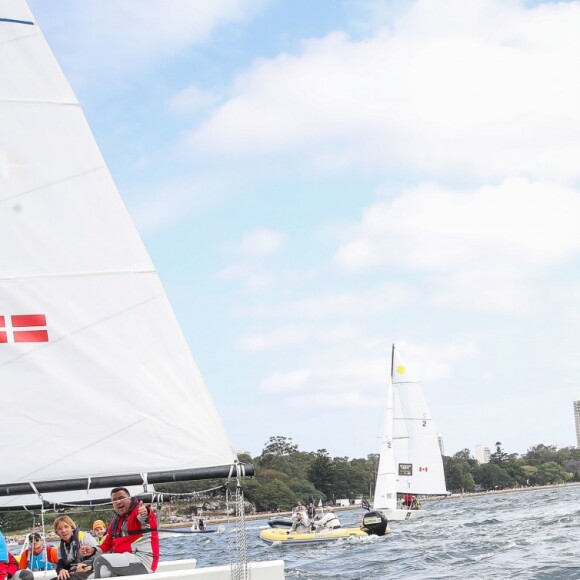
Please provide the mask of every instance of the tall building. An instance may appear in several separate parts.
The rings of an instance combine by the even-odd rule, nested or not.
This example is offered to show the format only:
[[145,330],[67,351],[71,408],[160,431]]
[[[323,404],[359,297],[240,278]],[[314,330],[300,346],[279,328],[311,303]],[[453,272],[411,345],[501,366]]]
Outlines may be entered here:
[[474,454],[476,459],[480,464],[484,464],[489,462],[490,457],[491,453],[489,448],[484,445],[476,445]]
[[438,433],[437,436],[437,438],[440,450],[442,457],[444,454],[444,448],[443,439],[443,435],[442,433]]
[[573,402],[574,410],[575,423],[576,435],[576,444],[577,448],[580,448],[580,399]]

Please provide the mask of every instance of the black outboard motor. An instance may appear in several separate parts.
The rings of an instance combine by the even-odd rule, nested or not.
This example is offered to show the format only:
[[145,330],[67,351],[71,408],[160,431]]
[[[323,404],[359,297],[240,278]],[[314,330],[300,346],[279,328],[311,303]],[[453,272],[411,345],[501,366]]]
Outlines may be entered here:
[[383,536],[386,531],[388,523],[387,519],[381,512],[375,511],[370,511],[363,516],[361,529],[370,535]]

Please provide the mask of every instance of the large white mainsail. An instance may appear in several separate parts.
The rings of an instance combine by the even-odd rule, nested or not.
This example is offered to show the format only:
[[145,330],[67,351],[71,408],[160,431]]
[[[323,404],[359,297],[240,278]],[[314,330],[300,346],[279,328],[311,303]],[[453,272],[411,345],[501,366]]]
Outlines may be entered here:
[[447,495],[442,458],[435,426],[420,384],[404,362],[397,348],[393,344],[391,360],[391,375],[387,389],[387,398],[378,472],[373,505],[373,509],[382,511],[389,520],[401,520],[414,519],[423,515],[421,510],[406,509],[397,503],[397,494],[428,495]]
[[[2,421],[13,442],[11,461],[0,466],[0,483],[63,479],[230,465],[237,461],[228,437],[191,355],[150,258],[122,202],[76,98],[24,2],[17,0],[0,0],[0,60],[0,228],[4,241],[0,259],[0,366],[4,403],[11,410]],[[30,452],[40,437],[49,444],[42,447],[41,461],[30,462]]]
[[437,432],[431,413],[419,382],[402,359],[398,349],[393,345],[392,379],[394,399],[393,438],[397,472],[396,488],[398,493],[411,493],[415,495],[447,495],[441,452],[438,441]]
[[[0,496],[53,492],[121,484],[226,476],[238,462],[220,419],[183,336],[154,267],[118,193],[75,96],[24,0],[0,0],[0,230],[3,242],[0,257],[0,382],[3,388],[3,432],[10,435],[10,448],[0,466]],[[263,578],[282,578],[283,566],[278,562]]]

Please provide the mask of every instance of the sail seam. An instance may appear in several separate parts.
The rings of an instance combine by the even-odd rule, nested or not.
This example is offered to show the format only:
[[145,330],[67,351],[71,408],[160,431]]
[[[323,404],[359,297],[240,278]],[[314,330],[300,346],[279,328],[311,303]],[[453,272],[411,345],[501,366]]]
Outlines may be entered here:
[[83,172],[77,173],[49,183],[43,184],[37,187],[9,196],[3,198],[0,202],[1,203],[5,202],[37,192],[47,188],[80,178],[86,175],[107,169],[105,165],[101,164]]
[[136,274],[157,274],[156,270],[153,268],[151,269],[137,269],[115,270],[104,270],[80,272],[71,272],[47,274],[35,274],[15,276],[0,276],[0,282],[9,282],[32,279],[48,279],[72,277],[81,277],[102,276],[113,275]]
[[33,105],[38,104],[50,105],[65,106],[71,106],[80,107],[80,103],[77,101],[51,100],[25,99],[12,99],[0,98],[0,103]]

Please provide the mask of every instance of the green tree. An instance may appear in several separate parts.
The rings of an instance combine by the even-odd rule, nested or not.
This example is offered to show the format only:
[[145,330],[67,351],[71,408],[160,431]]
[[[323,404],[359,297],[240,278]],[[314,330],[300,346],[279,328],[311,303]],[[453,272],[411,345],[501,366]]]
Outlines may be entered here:
[[555,446],[548,446],[540,444],[527,449],[529,450],[522,456],[522,459],[526,465],[539,466],[549,461],[555,461],[558,454]]
[[538,467],[535,477],[535,483],[538,485],[558,484],[566,482],[568,478],[567,472],[557,463],[553,461],[545,463]]
[[504,469],[498,465],[490,462],[491,463],[484,464],[479,467],[477,480],[475,481],[488,490],[511,488],[513,485],[513,481],[509,474]]
[[501,466],[509,460],[509,454],[504,451],[501,446],[501,442],[496,442],[496,450],[490,457],[489,463]]
[[292,442],[292,438],[288,438],[283,436],[275,436],[269,438],[262,452],[262,456],[270,455],[273,456],[286,456],[298,452],[298,446]]
[[310,466],[308,474],[310,480],[316,488],[328,497],[332,497],[333,487],[333,465],[326,449],[319,449],[316,453],[314,458]]
[[259,495],[254,502],[258,511],[289,510],[296,504],[297,499],[294,493],[286,483],[277,480],[269,482],[262,486]]
[[464,492],[469,492],[475,490],[475,482],[471,472],[472,466],[469,461],[469,455],[466,460],[465,455],[456,454],[452,457],[443,457],[446,486],[447,490],[455,493]]

